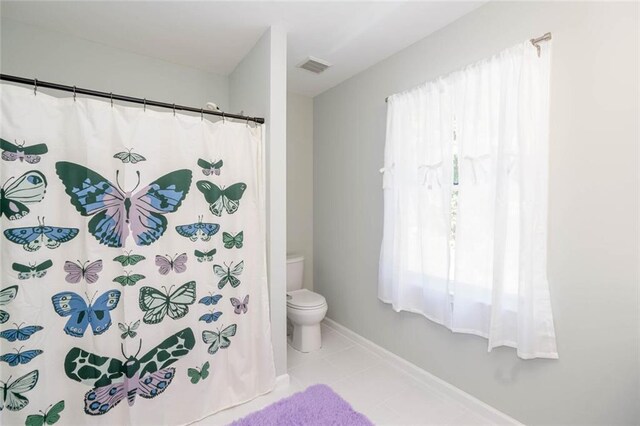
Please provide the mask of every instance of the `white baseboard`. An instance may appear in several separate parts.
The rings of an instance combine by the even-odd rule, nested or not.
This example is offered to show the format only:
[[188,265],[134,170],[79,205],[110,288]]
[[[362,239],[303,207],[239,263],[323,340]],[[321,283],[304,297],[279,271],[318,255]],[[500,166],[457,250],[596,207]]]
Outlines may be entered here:
[[493,423],[499,424],[518,425],[522,425],[521,423],[491,406],[410,362],[372,342],[333,320],[325,318],[323,322],[326,326],[341,334],[345,337],[353,341],[370,350],[400,370],[433,389],[458,401],[467,406],[473,407],[474,411]]
[[287,388],[290,384],[290,378],[289,374],[283,374],[276,377],[275,382],[274,390],[278,390],[280,389]]

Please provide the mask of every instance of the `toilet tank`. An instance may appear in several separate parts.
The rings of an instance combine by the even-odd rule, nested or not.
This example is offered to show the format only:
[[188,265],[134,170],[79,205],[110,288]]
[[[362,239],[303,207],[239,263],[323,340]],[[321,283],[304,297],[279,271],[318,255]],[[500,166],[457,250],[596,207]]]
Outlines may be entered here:
[[305,257],[301,256],[292,255],[287,257],[287,292],[302,289],[303,283],[304,262],[304,258]]

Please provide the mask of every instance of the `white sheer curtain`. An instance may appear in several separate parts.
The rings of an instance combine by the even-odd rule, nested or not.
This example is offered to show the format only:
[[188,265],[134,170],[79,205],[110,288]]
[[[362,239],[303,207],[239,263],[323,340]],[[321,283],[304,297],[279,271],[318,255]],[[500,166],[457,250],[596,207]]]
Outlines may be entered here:
[[457,332],[476,334],[489,339],[489,349],[503,345],[515,347],[520,358],[558,358],[546,273],[548,132],[550,43],[542,44],[540,53],[527,41],[486,60],[445,77],[389,98],[385,164],[383,169],[384,205],[384,232],[380,259],[379,298],[394,308],[418,313]]

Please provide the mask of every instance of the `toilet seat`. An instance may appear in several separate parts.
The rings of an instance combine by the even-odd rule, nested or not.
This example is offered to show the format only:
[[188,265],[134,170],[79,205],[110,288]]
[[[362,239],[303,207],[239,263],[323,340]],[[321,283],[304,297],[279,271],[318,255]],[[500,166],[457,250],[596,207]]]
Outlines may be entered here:
[[326,305],[326,299],[321,295],[305,289],[292,291],[287,293],[287,307],[292,309],[301,310],[312,310],[317,309]]

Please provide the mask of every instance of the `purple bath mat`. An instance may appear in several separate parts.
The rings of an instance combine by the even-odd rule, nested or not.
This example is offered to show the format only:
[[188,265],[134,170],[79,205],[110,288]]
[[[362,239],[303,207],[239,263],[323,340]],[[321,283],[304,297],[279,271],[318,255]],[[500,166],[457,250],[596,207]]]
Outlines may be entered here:
[[265,408],[232,423],[232,426],[320,426],[330,425],[369,426],[373,425],[365,416],[353,410],[351,406],[326,385],[314,385],[303,391],[281,400]]

